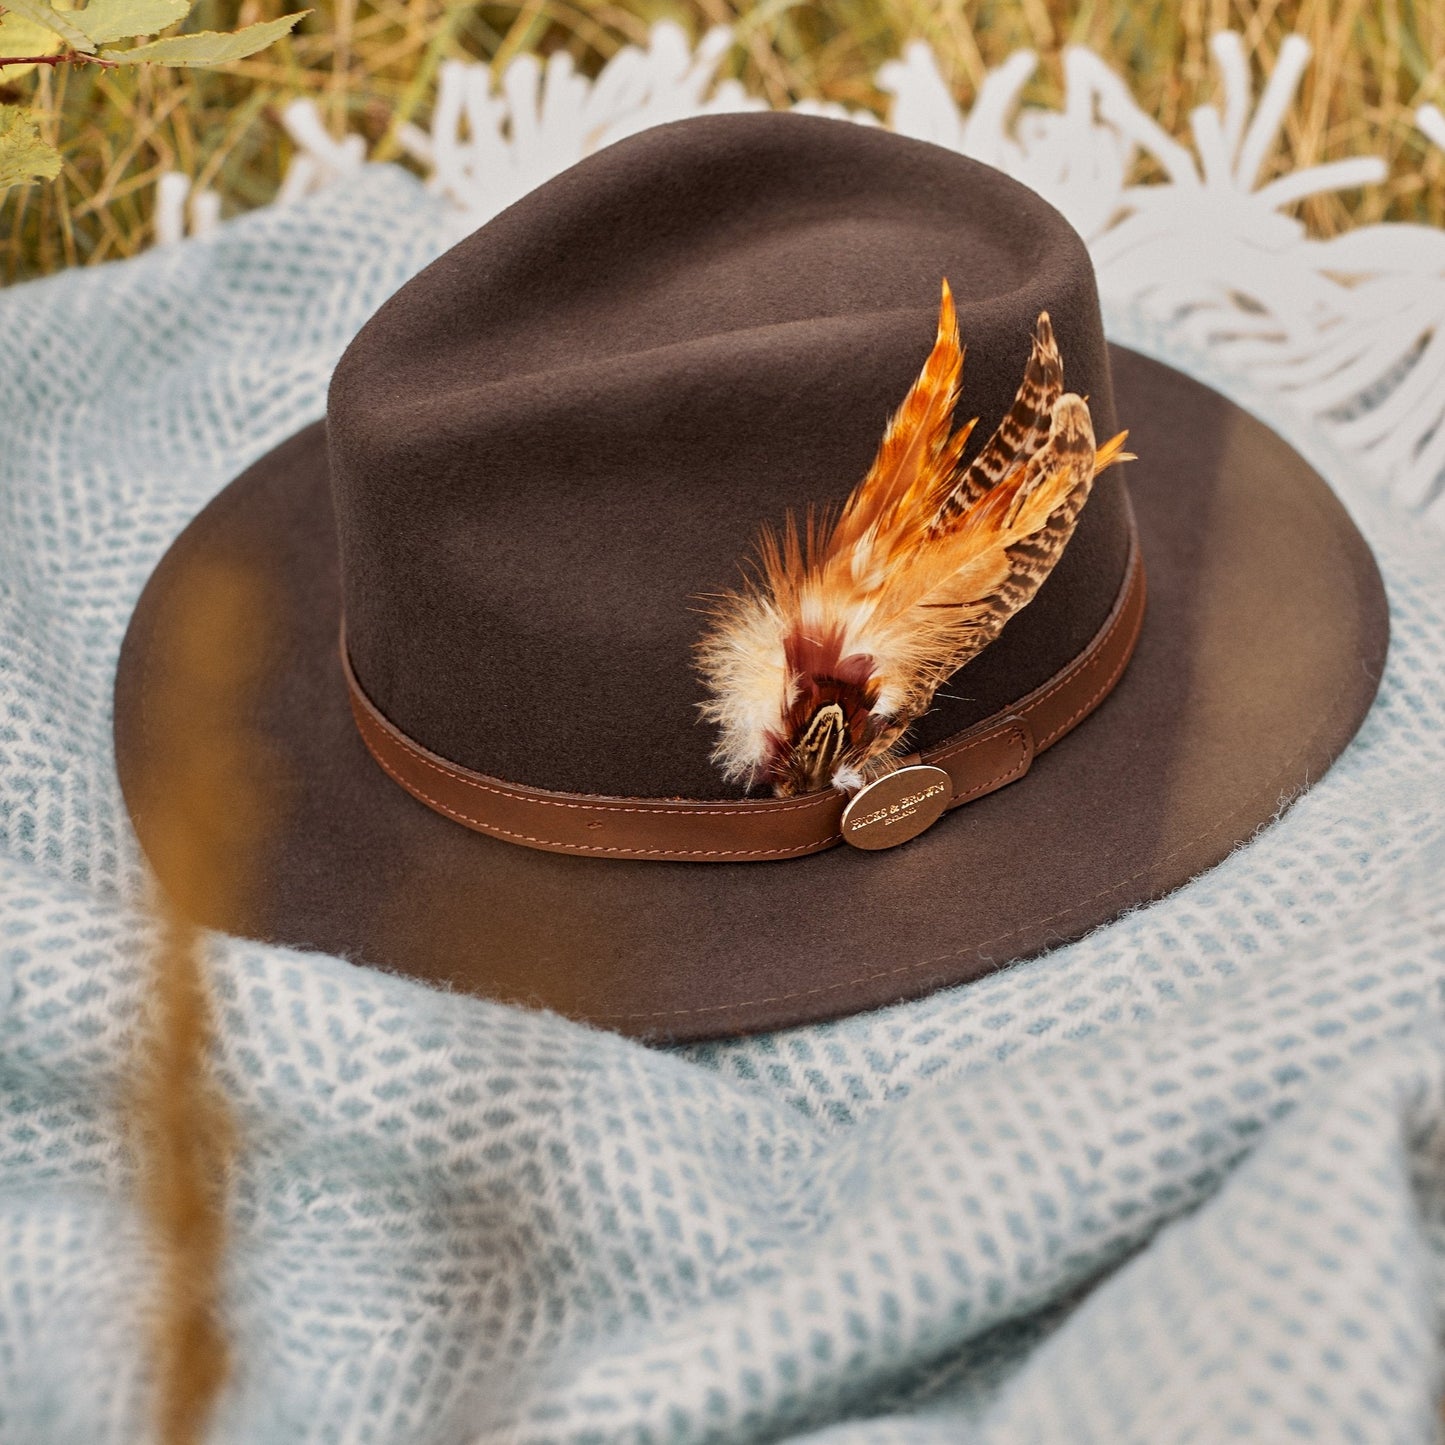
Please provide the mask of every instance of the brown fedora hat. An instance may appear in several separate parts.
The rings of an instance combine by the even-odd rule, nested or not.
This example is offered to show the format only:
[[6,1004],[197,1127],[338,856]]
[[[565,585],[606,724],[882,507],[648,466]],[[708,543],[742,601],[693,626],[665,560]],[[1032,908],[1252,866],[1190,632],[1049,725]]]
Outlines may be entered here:
[[[794,115],[744,113],[667,124],[606,149],[533,192],[409,281],[364,327],[336,368],[326,415],[234,480],[176,539],[141,595],[120,656],[114,715],[119,774],[139,837],[165,885],[180,864],[158,836],[176,729],[195,725],[170,687],[190,585],[220,571],[250,576],[267,605],[239,721],[265,744],[229,761],[241,792],[276,797],[244,895],[206,908],[200,922],[654,1038],[689,1039],[775,1028],[884,1005],[967,980],[1079,936],[1209,869],[1320,776],[1355,733],[1373,698],[1387,648],[1387,606],[1372,555],[1324,481],[1266,426],[1187,376],[1106,343],[1087,249],[1061,216],[1018,182],[957,154],[869,127]],[[757,705],[718,695],[740,684],[706,641],[812,604],[756,562],[760,528],[812,515],[822,537],[875,463],[886,424],[905,399],[948,412],[928,456],[947,466],[955,391],[918,391],[947,344],[938,295],[948,279],[967,356],[956,420],[980,419],[950,475],[972,476],[968,513],[1012,525],[1041,472],[1033,453],[1093,434],[1072,502],[993,547],[1009,574],[988,595],[1009,601],[958,668],[897,700],[865,648],[816,666],[764,638]],[[1020,379],[1041,378],[1042,312],[1050,317],[1076,431],[1020,398]],[[1125,427],[1134,462],[1096,468],[1094,451]],[[1011,426],[1032,438],[1006,467],[988,461]],[[895,587],[913,554],[898,549],[885,579]]]

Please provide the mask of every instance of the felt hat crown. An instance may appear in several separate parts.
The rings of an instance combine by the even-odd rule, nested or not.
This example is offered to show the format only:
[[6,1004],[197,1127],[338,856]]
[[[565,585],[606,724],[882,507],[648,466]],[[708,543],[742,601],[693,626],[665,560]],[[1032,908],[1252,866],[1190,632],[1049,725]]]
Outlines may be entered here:
[[[1197,382],[1106,344],[1087,248],[1055,210],[1002,173],[937,147],[837,121],[754,113],[677,122],[609,148],[532,193],[411,280],[362,330],[337,367],[325,420],[264,458],[198,518],[157,570],[128,636],[117,692],[117,754],[143,842],[148,781],[166,766],[139,722],[167,653],[167,596],[184,570],[223,558],[260,573],[283,621],[249,708],[293,779],[244,912],[208,921],[655,1037],[699,1037],[828,1017],[960,981],[1082,933],[1216,862],[1330,763],[1368,708],[1386,649],[1383,596],[1370,554],[1322,481],[1274,435]],[[842,847],[844,797],[770,801],[766,787],[720,770],[697,653],[710,599],[740,587],[761,526],[840,508],[873,462],[885,426],[931,355],[942,279],[951,283],[965,356],[958,422],[977,416],[965,467],[1014,405],[1041,311],[1050,316],[1068,391],[1084,398],[1099,440],[1126,426],[1138,462],[1098,472],[1071,536],[1030,599],[932,698],[907,731],[905,765],[946,775],[922,836],[872,855]],[[879,793],[860,819],[914,818],[922,790]]]
[[[584,794],[709,798],[741,796],[710,759],[717,737],[698,715],[703,693],[693,658],[706,598],[738,585],[760,524],[837,504],[868,469],[888,417],[918,374],[933,338],[941,277],[952,283],[966,355],[960,416],[979,416],[972,453],[1014,402],[1039,311],[1050,312],[1070,389],[1087,396],[1101,438],[1116,430],[1108,360],[1090,261],[1081,239],[1037,196],[995,171],[879,131],[841,131],[839,124],[766,114],[663,129],[605,152],[527,198],[422,273],[367,324],[339,364],[328,401],[328,431],[348,644],[357,675],[382,714],[434,753],[498,779]],[[915,743],[937,742],[1022,697],[1080,651],[1114,604],[1129,548],[1125,473],[1103,474],[1053,577],[917,727]]]

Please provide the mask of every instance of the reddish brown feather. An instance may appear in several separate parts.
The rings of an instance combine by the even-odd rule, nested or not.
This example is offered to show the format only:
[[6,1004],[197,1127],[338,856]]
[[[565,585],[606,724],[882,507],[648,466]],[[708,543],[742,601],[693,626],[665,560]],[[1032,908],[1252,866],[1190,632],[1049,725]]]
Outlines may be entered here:
[[765,527],[758,542],[758,583],[723,598],[699,647],[699,665],[711,696],[702,711],[722,733],[714,756],[731,778],[768,782],[782,796],[833,786],[852,787],[892,766],[910,725],[928,709],[940,684],[997,636],[1011,616],[1030,601],[1063,552],[1099,470],[1125,457],[1122,433],[1096,449],[1086,402],[1063,390],[1063,367],[1046,312],[1039,315],[1028,364],[1013,404],[972,464],[960,461],[974,421],[953,429],[964,356],[951,292],[944,281],[935,341],[922,370],[889,423],[874,462],[831,526],[808,514],[802,526],[789,514],[780,533]]
[[960,343],[956,311],[949,285],[944,279],[935,343],[923,368],[888,425],[873,465],[849,498],[828,540],[828,552],[841,555],[871,533],[890,540],[890,552],[902,551],[917,541],[950,492],[964,447],[975,422],[953,431],[954,413],[959,402],[964,351]]

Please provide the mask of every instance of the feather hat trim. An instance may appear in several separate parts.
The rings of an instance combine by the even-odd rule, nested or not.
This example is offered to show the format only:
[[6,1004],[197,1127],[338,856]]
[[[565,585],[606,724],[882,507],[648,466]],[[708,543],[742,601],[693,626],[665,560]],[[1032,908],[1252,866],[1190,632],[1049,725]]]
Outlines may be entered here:
[[928,710],[940,685],[997,637],[1009,619],[1030,602],[1065,550],[1098,472],[1123,459],[1124,431],[1097,448],[1086,400],[1063,390],[1063,365],[1046,311],[1038,316],[1029,360],[1013,404],[985,445],[966,466],[961,458],[977,418],[954,429],[964,357],[952,295],[944,279],[936,339],[922,370],[886,427],[875,461],[834,519],[788,515],[780,532],[765,524],[758,538],[756,576],[712,602],[710,624],[697,649],[697,664],[709,695],[701,712],[720,732],[713,759],[731,781],[769,785],[777,796],[788,797],[834,787],[850,792],[897,766],[909,727]]

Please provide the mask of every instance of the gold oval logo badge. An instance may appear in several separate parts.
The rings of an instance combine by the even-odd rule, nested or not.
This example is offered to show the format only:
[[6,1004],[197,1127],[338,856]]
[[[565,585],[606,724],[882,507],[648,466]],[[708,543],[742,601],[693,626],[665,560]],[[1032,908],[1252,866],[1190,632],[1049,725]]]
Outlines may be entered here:
[[890,848],[910,840],[928,828],[944,812],[952,790],[952,780],[945,770],[929,765],[913,765],[901,768],[866,785],[849,802],[842,815],[842,831],[845,842],[856,848],[872,851]]

